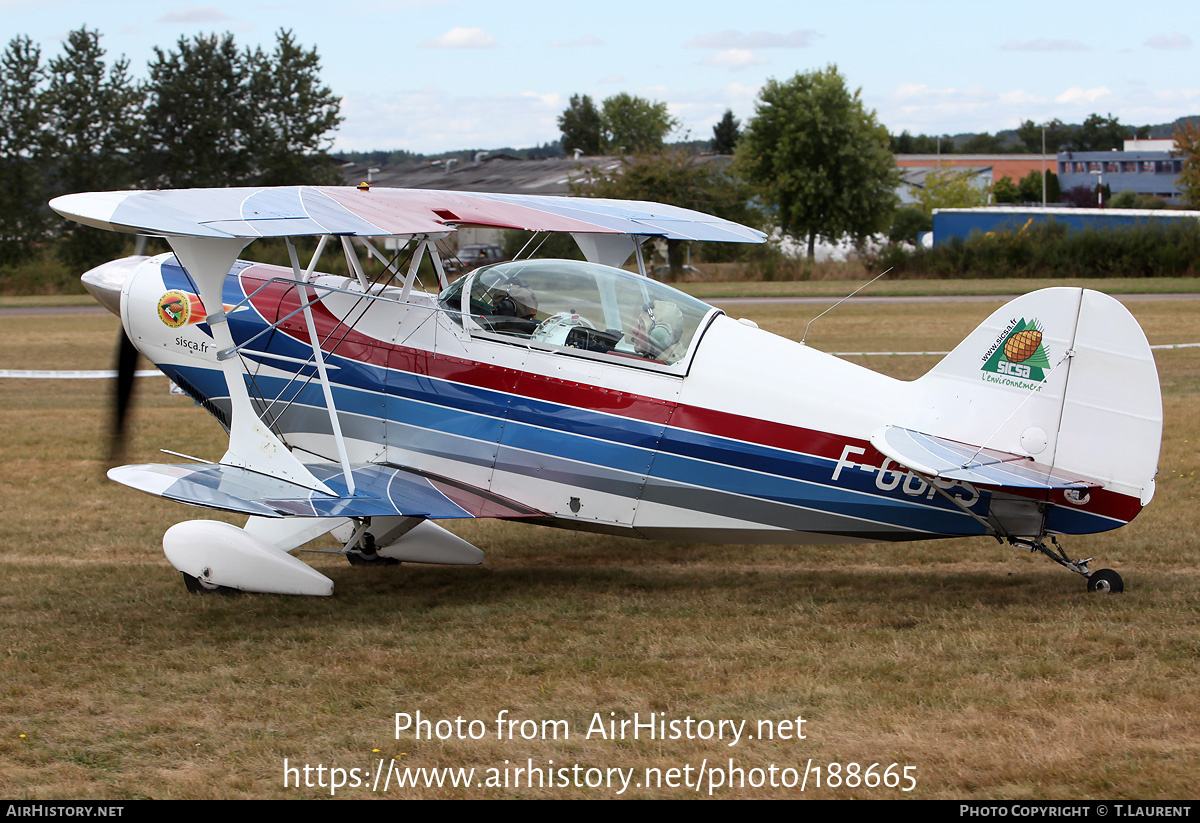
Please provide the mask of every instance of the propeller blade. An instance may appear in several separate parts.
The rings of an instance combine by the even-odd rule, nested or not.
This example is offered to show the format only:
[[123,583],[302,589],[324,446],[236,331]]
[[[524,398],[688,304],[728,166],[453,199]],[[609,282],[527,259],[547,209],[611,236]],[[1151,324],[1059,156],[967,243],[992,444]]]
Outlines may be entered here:
[[114,394],[112,428],[112,438],[109,457],[111,463],[120,462],[125,452],[125,424],[133,393],[135,374],[139,352],[122,328],[119,338],[116,361],[117,378],[114,387]]

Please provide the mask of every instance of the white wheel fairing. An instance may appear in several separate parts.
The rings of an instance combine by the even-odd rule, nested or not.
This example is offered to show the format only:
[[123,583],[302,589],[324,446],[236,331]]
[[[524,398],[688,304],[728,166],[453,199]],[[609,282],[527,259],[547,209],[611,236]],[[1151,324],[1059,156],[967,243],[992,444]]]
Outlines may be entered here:
[[271,547],[234,525],[218,521],[196,520],[175,524],[163,536],[164,553],[177,570],[193,576],[204,586],[223,586],[248,592],[324,596],[333,595],[333,581],[288,554]]

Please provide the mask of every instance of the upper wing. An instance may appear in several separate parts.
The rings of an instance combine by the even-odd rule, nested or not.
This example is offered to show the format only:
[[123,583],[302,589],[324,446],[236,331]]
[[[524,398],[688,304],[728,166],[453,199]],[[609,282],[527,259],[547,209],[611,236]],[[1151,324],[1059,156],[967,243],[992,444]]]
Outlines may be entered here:
[[1035,463],[1032,457],[973,446],[895,426],[889,426],[873,434],[871,444],[881,453],[904,466],[926,476],[967,482],[977,485],[1032,489],[1096,488],[1103,485],[1100,481],[1058,471],[1051,467]]
[[649,202],[525,195],[457,192],[407,189],[294,186],[290,187],[167,190],[69,194],[53,199],[49,205],[63,216],[102,229],[180,237],[247,238],[317,235],[392,236],[447,232],[462,224],[534,231],[657,236],[669,239],[760,243],[766,235],[736,223],[691,210]]

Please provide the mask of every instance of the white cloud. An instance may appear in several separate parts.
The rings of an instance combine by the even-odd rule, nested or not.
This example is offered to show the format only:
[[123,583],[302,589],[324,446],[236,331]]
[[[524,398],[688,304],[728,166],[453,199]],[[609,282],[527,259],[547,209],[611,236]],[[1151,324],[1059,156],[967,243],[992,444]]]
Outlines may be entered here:
[[626,79],[624,75],[616,74],[610,74],[602,78],[597,82],[608,85],[624,83]]
[[1084,102],[1093,103],[1099,100],[1113,96],[1111,90],[1106,87],[1097,87],[1089,89],[1084,89],[1080,87],[1071,87],[1055,98],[1056,103],[1071,104]]
[[232,18],[215,7],[196,7],[174,11],[157,18],[156,23],[214,23],[226,21]]
[[700,61],[701,65],[730,68],[732,70],[738,70],[753,65],[761,65],[770,62],[764,57],[757,55],[752,51],[747,49],[734,48],[721,51],[715,54],[709,55]]
[[760,89],[759,85],[752,85],[735,82],[731,82],[726,85],[721,93],[724,99],[743,101],[751,101],[756,98]]
[[1000,93],[1000,98],[1003,103],[1013,105],[1036,104],[1043,104],[1049,101],[1046,97],[1030,93],[1022,89],[1018,89]]
[[891,101],[904,104],[927,105],[942,105],[949,104],[957,106],[968,105],[982,105],[992,103],[998,96],[996,92],[979,86],[960,89],[954,87],[940,88],[933,88],[925,84],[901,84],[894,92],[886,97]]
[[1200,89],[1164,89],[1153,92],[1153,97],[1157,100],[1172,103],[1180,103],[1194,101],[1200,98]]
[[1038,38],[1033,40],[1021,42],[1013,40],[1008,42],[1001,46],[1001,50],[1012,51],[1057,52],[1067,52],[1090,51],[1090,47],[1078,41],[1071,40]]
[[867,95],[865,102],[868,108],[875,108],[880,121],[894,134],[906,130],[912,133],[940,134],[970,131],[994,131],[1003,127],[1000,123],[1027,118],[1033,96],[1020,89],[1002,93],[982,86],[934,88],[926,84],[909,83],[898,85],[894,91],[882,97]]
[[736,82],[732,82],[719,89],[708,88],[689,92],[675,92],[667,99],[671,114],[682,121],[682,126],[672,139],[707,139],[711,134],[711,130],[727,109],[733,110],[735,116],[745,124],[754,111],[754,103],[760,90],[760,86]]
[[455,27],[439,37],[425,40],[421,43],[421,47],[444,49],[485,49],[492,48],[495,44],[494,37],[477,27]]
[[922,99],[927,97],[933,90],[926,84],[917,84],[910,83],[906,84],[902,84],[893,92],[888,97],[893,100],[899,102],[916,99]]
[[547,44],[552,47],[571,47],[594,46],[604,45],[604,41],[590,34],[585,36],[571,40],[564,41],[560,40],[552,40]]
[[810,47],[821,35],[814,30],[797,30],[787,34],[782,34],[767,32],[755,32],[745,33],[734,30],[699,35],[685,45],[691,48],[724,49],[800,48]]
[[1148,39],[1144,44],[1148,47],[1161,50],[1190,50],[1192,45],[1191,39],[1187,35],[1175,33],[1177,34],[1158,34]]
[[559,137],[557,118],[565,105],[560,95],[528,92],[499,95],[455,96],[442,88],[427,87],[406,92],[377,95],[354,93],[343,97],[342,113],[346,118],[335,137],[335,150],[367,150],[375,148],[392,148],[432,154],[466,147],[534,146]]
[[522,97],[537,101],[544,106],[555,109],[560,109],[565,107],[564,95],[556,92],[542,93],[530,91],[520,93]]

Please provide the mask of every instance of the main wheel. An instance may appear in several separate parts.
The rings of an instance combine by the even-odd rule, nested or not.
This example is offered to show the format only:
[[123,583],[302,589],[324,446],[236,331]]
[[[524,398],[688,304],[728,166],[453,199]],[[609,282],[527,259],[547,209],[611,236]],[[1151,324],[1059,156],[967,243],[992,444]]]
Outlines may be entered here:
[[1123,582],[1121,576],[1116,572],[1110,569],[1103,569],[1093,572],[1088,578],[1087,588],[1089,592],[1118,593],[1123,592]]
[[189,593],[230,595],[235,594],[238,590],[233,588],[209,583],[185,572],[182,572],[186,588]]
[[397,565],[401,563],[398,559],[379,555],[378,553],[373,551],[369,553],[358,549],[353,549],[346,552],[347,559],[352,566],[376,566]]

